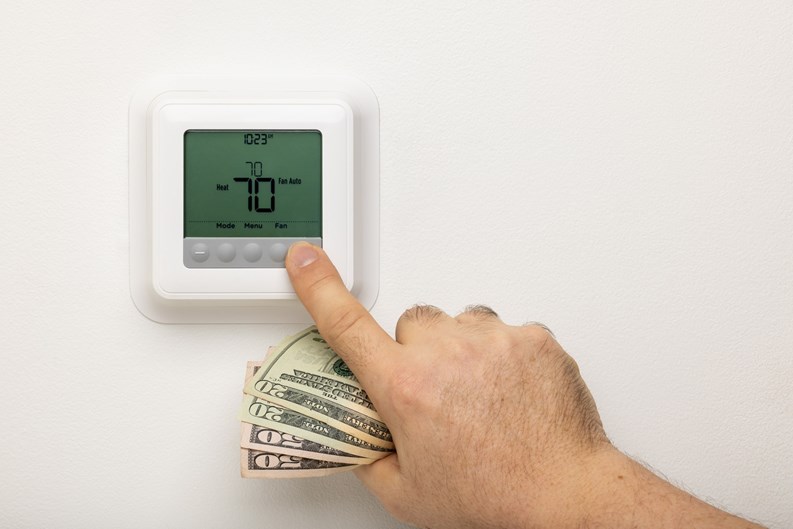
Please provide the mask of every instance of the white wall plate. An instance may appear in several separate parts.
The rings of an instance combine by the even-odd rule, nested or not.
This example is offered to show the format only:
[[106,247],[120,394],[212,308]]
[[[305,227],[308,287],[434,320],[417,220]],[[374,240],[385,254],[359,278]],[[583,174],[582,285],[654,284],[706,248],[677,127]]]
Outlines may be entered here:
[[323,247],[337,267],[346,286],[368,309],[374,304],[379,286],[379,111],[376,97],[368,86],[355,79],[341,76],[237,77],[182,77],[158,78],[140,87],[130,103],[129,123],[130,289],[135,306],[148,318],[162,323],[305,323],[311,320],[296,298],[283,265],[284,252],[293,241],[306,240]]

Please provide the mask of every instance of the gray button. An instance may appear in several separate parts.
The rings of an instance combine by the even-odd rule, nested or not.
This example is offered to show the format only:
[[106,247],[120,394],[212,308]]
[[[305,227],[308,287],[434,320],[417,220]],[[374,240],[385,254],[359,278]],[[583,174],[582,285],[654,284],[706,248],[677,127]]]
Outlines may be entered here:
[[249,262],[255,262],[261,259],[263,252],[262,248],[258,244],[254,243],[249,243],[243,247],[243,257]]
[[192,258],[195,262],[205,262],[209,257],[209,249],[207,245],[203,243],[198,243],[193,245],[191,249],[190,254]]
[[219,260],[226,263],[231,262],[235,258],[236,254],[236,250],[232,244],[228,243],[222,243],[217,248],[217,255]]
[[275,243],[270,247],[269,251],[269,255],[273,261],[278,262],[284,262],[288,248],[282,243]]

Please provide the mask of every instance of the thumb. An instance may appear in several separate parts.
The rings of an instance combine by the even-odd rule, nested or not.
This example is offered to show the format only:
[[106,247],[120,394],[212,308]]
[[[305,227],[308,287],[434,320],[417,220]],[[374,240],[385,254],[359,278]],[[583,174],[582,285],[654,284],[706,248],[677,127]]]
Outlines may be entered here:
[[388,371],[388,367],[398,346],[348,290],[344,285],[336,269],[322,249],[304,242],[292,244],[286,257],[286,268],[297,296],[311,315],[324,339],[346,363],[367,390],[374,391],[383,385],[377,384]]
[[398,458],[398,454],[394,453],[387,456],[368,465],[362,465],[355,468],[354,473],[393,515],[399,518],[398,507],[403,504],[403,489]]

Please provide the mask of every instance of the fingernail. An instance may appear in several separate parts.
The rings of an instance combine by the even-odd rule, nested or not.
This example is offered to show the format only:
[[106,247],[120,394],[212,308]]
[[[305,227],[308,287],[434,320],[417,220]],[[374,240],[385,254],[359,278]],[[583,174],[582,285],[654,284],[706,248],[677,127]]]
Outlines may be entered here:
[[318,254],[314,247],[307,243],[295,243],[292,247],[289,253],[289,259],[299,268],[305,267],[318,259]]

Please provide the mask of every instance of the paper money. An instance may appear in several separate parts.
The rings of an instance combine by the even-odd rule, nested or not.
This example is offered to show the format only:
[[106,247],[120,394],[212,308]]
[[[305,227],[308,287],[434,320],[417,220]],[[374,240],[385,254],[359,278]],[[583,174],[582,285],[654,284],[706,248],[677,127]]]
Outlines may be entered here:
[[[341,463],[358,464],[369,464],[371,460],[358,456],[289,434],[282,433],[280,431],[242,422],[241,427],[241,437],[240,446],[247,449],[295,456],[305,458],[322,460]],[[263,363],[259,361],[248,361],[245,379],[246,383]],[[269,347],[267,355],[273,351],[275,347]]]
[[350,370],[321,337],[314,326],[281,341],[278,346],[269,348],[264,362],[247,362],[243,401],[239,416],[241,422],[241,472],[243,477],[253,478],[308,477],[323,476],[352,469],[361,464],[370,464],[394,451],[390,433]]
[[357,465],[334,462],[323,461],[267,452],[242,449],[241,454],[241,473],[243,478],[280,478],[317,477],[329,475],[350,470]]
[[370,459],[378,459],[383,457],[393,450],[388,449],[374,445],[316,419],[286,408],[275,405],[252,395],[245,395],[239,417],[241,421],[276,430],[310,440],[355,455]]
[[261,367],[245,386],[245,392],[319,420],[356,437],[383,448],[393,449],[393,442],[387,427],[377,413],[367,395],[344,362],[327,344],[314,326],[283,340],[265,360]]
[[369,464],[372,460],[345,452],[319,443],[281,432],[277,430],[247,423],[242,423],[241,432],[241,447],[251,450],[268,452],[339,463],[354,464]]

